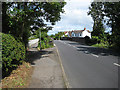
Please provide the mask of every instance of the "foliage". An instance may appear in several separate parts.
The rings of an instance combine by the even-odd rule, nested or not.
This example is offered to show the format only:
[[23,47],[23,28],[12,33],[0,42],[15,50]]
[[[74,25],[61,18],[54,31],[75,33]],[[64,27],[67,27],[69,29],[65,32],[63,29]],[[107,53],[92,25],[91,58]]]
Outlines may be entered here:
[[90,37],[86,36],[84,37],[85,39],[85,43],[88,44],[90,43]]
[[[46,29],[40,28],[39,29],[35,31],[34,35],[36,38],[40,38],[40,34],[41,36],[41,49],[49,48],[53,46],[53,41],[47,34],[48,31]],[[39,39],[38,46],[39,48],[40,46],[40,41]],[[41,35],[39,32],[40,29]]]
[[108,48],[106,44],[102,43],[97,44],[99,43],[93,45],[91,46],[102,48]]
[[[46,37],[42,40],[41,41],[41,49],[43,49],[53,47],[53,41],[49,38],[51,37]],[[38,47],[40,47],[40,42],[39,40]]]
[[51,35],[50,37],[57,40],[62,38],[63,34],[65,37],[65,33],[63,32],[59,32],[54,35]]
[[93,27],[92,36],[98,36],[100,38],[104,37],[103,34],[104,36],[105,27],[104,29],[103,20],[103,14],[102,9],[103,11],[103,5],[102,4],[104,3],[100,2],[92,2],[90,8],[89,6],[89,10],[88,15],[92,15],[90,16],[92,17],[94,22]]
[[99,42],[100,44],[100,40],[98,36],[92,36],[92,39],[96,40],[98,44]]
[[51,38],[55,39],[55,35],[51,34],[53,35],[50,35]]
[[104,9],[105,16],[109,18],[110,19],[106,20],[107,25],[111,27],[112,29],[111,33],[112,31],[112,37],[113,45],[114,43],[116,47],[117,46],[120,50],[120,32],[119,28],[120,24],[120,17],[119,12],[120,14],[120,7],[119,9],[120,5],[120,2],[106,2],[104,3],[105,11]]
[[15,39],[12,35],[8,34],[1,33],[0,34],[2,34],[2,65],[3,77],[9,74],[12,70],[13,69],[17,67],[17,65],[21,64],[22,62],[25,58],[25,49],[24,45],[17,39],[16,41]]
[[55,22],[60,20],[61,19],[59,14],[64,12],[63,8],[65,4],[65,2],[31,2],[33,3],[29,2],[3,2],[2,5],[2,18],[3,24],[2,22],[3,32],[5,33],[9,33],[20,39],[24,42],[24,43],[27,48],[28,39],[30,36],[30,31],[35,32],[33,31],[40,29],[38,28],[44,27],[49,28],[49,30],[51,29],[49,25],[48,27],[45,23],[46,22],[44,21],[49,22],[53,25],[55,24]]
[[[120,2],[92,2],[90,8],[89,6],[89,10],[88,15],[92,15],[90,16],[92,17],[94,22],[93,31],[93,36],[98,36],[99,38],[100,40],[101,38],[100,42],[103,43],[109,44],[110,47],[112,43],[113,45],[117,46],[120,50],[120,32],[119,28],[120,24],[120,14],[119,16],[120,10]],[[111,35],[106,35],[105,32],[104,28],[102,27],[104,27],[102,23],[103,23],[103,20],[105,25],[105,22],[107,26],[113,29],[111,30],[108,31],[111,32]],[[99,22],[99,25],[96,23]]]

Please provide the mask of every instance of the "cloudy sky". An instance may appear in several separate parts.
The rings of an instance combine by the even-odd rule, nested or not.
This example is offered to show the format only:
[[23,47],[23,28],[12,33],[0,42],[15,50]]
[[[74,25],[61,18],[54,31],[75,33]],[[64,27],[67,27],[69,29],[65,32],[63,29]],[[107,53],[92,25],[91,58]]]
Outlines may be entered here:
[[80,30],[84,29],[84,27],[87,29],[91,31],[92,29],[93,24],[93,20],[92,20],[91,16],[89,16],[87,15],[88,9],[89,5],[90,7],[91,0],[65,0],[67,3],[64,8],[65,12],[64,14],[61,14],[61,19],[60,21],[56,23],[57,24],[52,27],[54,27],[50,32],[49,30],[48,35],[54,34],[60,31],[69,31],[76,30]]

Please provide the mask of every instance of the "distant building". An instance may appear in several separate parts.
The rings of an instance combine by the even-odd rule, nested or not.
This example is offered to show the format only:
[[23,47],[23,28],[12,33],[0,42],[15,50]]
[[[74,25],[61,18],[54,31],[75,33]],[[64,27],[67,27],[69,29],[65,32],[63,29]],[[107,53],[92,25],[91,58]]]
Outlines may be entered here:
[[85,27],[84,30],[79,30],[67,31],[64,32],[66,36],[67,35],[69,37],[83,37],[87,36],[91,38],[91,33],[88,29],[87,31]]

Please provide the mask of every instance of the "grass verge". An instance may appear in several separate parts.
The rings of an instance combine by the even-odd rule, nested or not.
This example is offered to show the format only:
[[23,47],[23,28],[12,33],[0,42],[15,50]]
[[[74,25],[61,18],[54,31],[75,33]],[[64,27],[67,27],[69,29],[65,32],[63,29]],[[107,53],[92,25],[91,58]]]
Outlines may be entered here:
[[23,62],[23,64],[19,66],[18,67],[17,69],[12,71],[11,75],[8,77],[4,77],[6,78],[2,79],[1,83],[2,81],[2,88],[24,88],[28,87],[28,86],[30,82],[31,75],[33,70],[33,67],[29,64],[31,63]]
[[107,48],[109,47],[105,44],[101,43],[99,44],[95,44],[90,46],[102,48]]

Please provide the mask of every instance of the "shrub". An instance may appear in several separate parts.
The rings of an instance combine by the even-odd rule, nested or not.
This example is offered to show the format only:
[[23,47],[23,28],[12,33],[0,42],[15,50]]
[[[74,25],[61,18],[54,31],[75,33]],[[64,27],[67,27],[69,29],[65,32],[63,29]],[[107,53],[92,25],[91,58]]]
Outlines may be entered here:
[[[53,41],[50,37],[46,37],[42,39],[41,40],[41,49],[43,49],[53,47]],[[40,47],[40,42],[38,42],[38,47]]]
[[1,33],[0,34],[2,34],[2,65],[3,77],[6,76],[8,76],[12,70],[16,68],[18,65],[22,63],[22,62],[25,58],[25,46],[21,43],[23,42],[21,42],[17,39],[15,39],[12,35],[8,34]]
[[86,36],[84,37],[85,39],[85,43],[88,44],[90,43],[90,37]]

